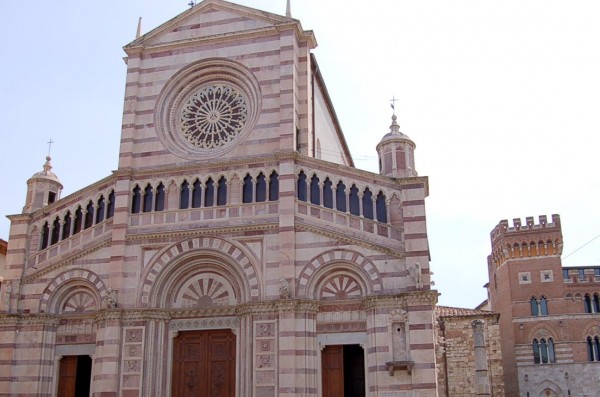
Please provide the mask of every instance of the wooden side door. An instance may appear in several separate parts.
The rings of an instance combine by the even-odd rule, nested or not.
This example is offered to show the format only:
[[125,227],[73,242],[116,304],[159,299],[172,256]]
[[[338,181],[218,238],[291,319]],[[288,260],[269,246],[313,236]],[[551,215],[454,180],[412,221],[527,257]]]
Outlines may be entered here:
[[59,397],[75,397],[76,384],[77,364],[77,356],[65,356],[61,358],[59,368],[58,392],[57,395]]
[[181,332],[175,340],[174,346],[172,386],[173,397],[235,397],[235,335],[229,330],[211,330],[209,331],[199,331]]
[[326,346],[322,353],[322,383],[323,397],[344,397],[344,362],[343,345],[334,345],[332,346]]

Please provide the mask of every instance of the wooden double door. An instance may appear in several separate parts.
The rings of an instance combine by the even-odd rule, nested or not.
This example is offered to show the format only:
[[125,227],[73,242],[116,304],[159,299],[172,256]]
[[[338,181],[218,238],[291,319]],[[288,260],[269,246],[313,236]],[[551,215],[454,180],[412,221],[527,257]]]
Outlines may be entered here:
[[192,331],[180,332],[174,342],[172,385],[172,397],[235,397],[235,359],[236,355],[235,346],[235,336],[231,330],[207,330],[205,331]]
[[326,346],[322,353],[322,383],[323,397],[365,397],[366,393],[365,382],[364,350],[358,345],[332,345]]

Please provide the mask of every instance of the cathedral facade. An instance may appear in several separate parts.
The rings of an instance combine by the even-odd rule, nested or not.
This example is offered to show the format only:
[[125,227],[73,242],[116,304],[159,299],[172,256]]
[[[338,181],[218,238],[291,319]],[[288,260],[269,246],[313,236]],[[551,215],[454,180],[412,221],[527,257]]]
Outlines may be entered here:
[[[438,293],[432,288],[425,208],[429,180],[415,172],[414,142],[400,131],[395,116],[378,146],[380,174],[356,170],[312,51],[316,37],[296,20],[219,0],[206,0],[125,46],[127,75],[118,169],[111,175],[63,198],[61,183],[48,156],[42,170],[28,180],[24,212],[12,216],[4,277],[0,292],[0,335],[3,345],[0,367],[0,395],[5,396],[278,396],[382,396],[492,395],[502,395],[496,365],[488,365],[487,357],[497,361],[497,315],[436,309]],[[447,360],[449,354],[461,350],[454,345],[439,349],[453,339],[480,358]],[[462,385],[452,381],[453,370],[464,376]]]

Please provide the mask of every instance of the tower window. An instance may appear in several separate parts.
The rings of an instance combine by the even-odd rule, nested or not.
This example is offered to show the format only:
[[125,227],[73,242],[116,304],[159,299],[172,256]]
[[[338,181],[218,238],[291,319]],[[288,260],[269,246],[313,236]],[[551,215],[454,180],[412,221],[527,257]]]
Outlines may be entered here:
[[584,305],[584,309],[585,313],[592,313],[592,302],[591,298],[589,294],[586,294],[584,297],[583,301]]
[[600,361],[600,338],[597,336],[592,337],[588,335],[587,339],[587,343],[588,357],[589,361]]
[[51,204],[55,202],[56,198],[56,193],[51,191],[48,194],[48,204]]
[[533,351],[534,359],[534,363],[537,364],[556,363],[554,341],[552,338],[543,338],[539,339],[535,338],[532,342]]

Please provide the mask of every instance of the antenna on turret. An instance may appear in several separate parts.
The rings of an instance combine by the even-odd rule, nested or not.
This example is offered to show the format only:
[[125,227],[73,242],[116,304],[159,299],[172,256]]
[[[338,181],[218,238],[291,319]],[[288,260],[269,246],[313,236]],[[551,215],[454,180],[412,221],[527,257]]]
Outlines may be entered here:
[[287,0],[286,11],[286,17],[291,18],[291,0]]
[[51,139],[47,142],[46,142],[49,146],[48,152],[48,156],[50,156],[51,150],[51,145],[56,142],[51,140],[53,139],[49,138]]
[[193,0],[192,0],[187,4],[191,7],[189,8],[193,8],[196,4],[197,3]]

